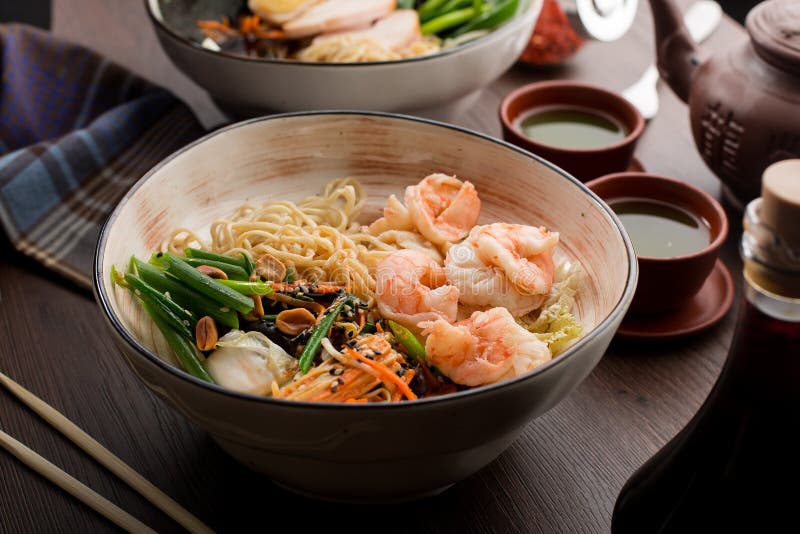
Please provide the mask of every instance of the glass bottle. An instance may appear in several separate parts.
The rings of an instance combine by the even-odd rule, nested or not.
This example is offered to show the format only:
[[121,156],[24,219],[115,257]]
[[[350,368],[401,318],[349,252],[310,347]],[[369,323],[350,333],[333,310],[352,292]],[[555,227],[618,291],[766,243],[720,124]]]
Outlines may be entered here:
[[770,166],[764,173],[762,197],[747,205],[741,249],[744,265],[744,289],[734,336],[725,365],[711,393],[688,425],[631,476],[620,492],[612,519],[613,534],[661,532],[769,532],[797,529],[798,517],[795,507],[800,503],[800,312],[800,160],[788,160]]

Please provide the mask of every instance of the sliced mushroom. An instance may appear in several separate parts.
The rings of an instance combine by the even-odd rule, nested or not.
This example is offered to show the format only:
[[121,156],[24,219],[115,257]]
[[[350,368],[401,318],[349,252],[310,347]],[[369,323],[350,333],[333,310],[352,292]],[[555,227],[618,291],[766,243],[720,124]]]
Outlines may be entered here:
[[303,300],[284,294],[275,292],[265,296],[265,298],[278,302],[284,303],[293,306],[310,310],[313,313],[318,314],[326,309],[322,304],[312,300]]
[[228,278],[227,274],[219,268],[207,265],[200,265],[196,267],[196,270],[212,278],[224,280],[227,280]]
[[283,280],[286,274],[286,267],[280,260],[269,254],[264,254],[255,262],[255,271],[260,277],[266,281],[272,281],[279,282]]
[[284,310],[277,315],[275,323],[277,328],[283,333],[291,336],[295,336],[299,334],[307,328],[316,324],[316,319],[314,315],[305,308],[297,308],[289,310]]
[[261,295],[253,295],[252,298],[254,305],[253,310],[247,314],[243,316],[246,320],[251,321],[256,321],[265,315],[264,311],[262,299]]

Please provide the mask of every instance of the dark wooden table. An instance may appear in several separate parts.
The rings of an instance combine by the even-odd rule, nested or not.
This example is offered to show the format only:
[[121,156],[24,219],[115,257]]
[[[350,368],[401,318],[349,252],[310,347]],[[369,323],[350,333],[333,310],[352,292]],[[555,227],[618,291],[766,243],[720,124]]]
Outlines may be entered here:
[[[495,463],[436,498],[400,506],[347,506],[316,502],[292,495],[234,463],[211,439],[161,403],[138,382],[115,347],[91,295],[74,288],[18,254],[4,241],[0,246],[0,368],[68,416],[116,454],[214,528],[223,532],[248,523],[264,531],[290,518],[309,530],[342,527],[355,531],[474,532],[607,532],[617,492],[630,474],[689,420],[715,381],[732,336],[733,313],[711,330],[681,342],[633,344],[614,343],[592,375],[556,408],[528,425],[523,435]],[[53,18],[55,33],[85,44],[176,92],[191,104],[208,126],[224,119],[205,94],[173,68],[159,48],[144,15],[142,1],[55,0]],[[650,15],[644,0],[635,26],[625,38],[613,44],[589,44],[567,67],[540,73],[518,66],[484,92],[472,110],[456,120],[466,126],[498,136],[497,106],[504,93],[524,83],[549,77],[588,80],[619,91],[634,81],[653,56]],[[0,532],[66,531],[93,532],[113,530],[113,525],[0,450]],[[0,427],[159,531],[177,531],[178,526],[4,392],[0,390]],[[639,145],[638,157],[648,170],[687,180],[719,196],[719,187],[694,150],[685,107],[662,85],[661,113],[651,122]],[[722,257],[738,281],[741,265],[736,252],[740,215],[731,212],[731,235]],[[708,42],[709,49],[722,49],[742,35],[742,28],[727,18]]]

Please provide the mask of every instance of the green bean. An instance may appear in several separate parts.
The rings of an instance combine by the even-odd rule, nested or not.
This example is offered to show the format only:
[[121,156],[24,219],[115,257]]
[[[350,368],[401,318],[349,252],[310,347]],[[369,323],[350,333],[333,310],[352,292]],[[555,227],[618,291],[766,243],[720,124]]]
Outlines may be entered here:
[[309,371],[321,345],[322,340],[326,335],[347,301],[347,297],[340,297],[328,310],[328,312],[314,329],[299,358],[299,370],[304,374]]
[[477,14],[477,10],[471,7],[455,10],[430,20],[421,26],[421,33],[424,35],[436,34],[461,25],[472,19]]
[[364,326],[361,330],[362,335],[363,334],[368,334],[375,333],[377,330],[375,324],[371,322],[366,322]]
[[174,301],[158,291],[138,277],[129,273],[124,273],[124,279],[128,284],[131,290],[145,302],[149,302],[163,317],[166,322],[168,322],[171,328],[190,339],[194,337],[193,329],[197,322],[197,317],[191,312],[186,310]]
[[162,293],[169,293],[170,298],[185,308],[200,316],[208,315],[220,324],[236,329],[240,327],[237,313],[233,310],[223,311],[220,304],[188,287],[173,277],[166,274],[157,268],[132,256],[131,263],[141,279]]
[[296,275],[295,271],[291,268],[288,268],[284,277],[284,282],[292,284],[296,279]]
[[119,272],[113,264],[111,267],[111,271],[110,275],[112,283],[116,284],[126,289],[129,289],[127,282],[125,282],[123,273]]
[[255,266],[252,260],[248,254],[244,252],[241,252],[243,266],[248,275],[248,277],[253,274],[255,270]]
[[268,295],[273,293],[271,286],[261,281],[251,282],[247,282],[235,280],[218,280],[218,282],[244,295],[252,296],[253,295]]
[[473,0],[447,0],[447,2],[438,9],[433,12],[427,17],[426,16],[426,21],[431,20],[456,10],[461,9],[468,7],[473,6]]
[[420,21],[426,21],[442,7],[448,0],[428,0],[420,6],[417,10]]
[[409,356],[422,363],[426,363],[426,354],[425,349],[414,334],[410,330],[399,324],[391,320],[388,320],[388,324],[391,330],[397,339],[404,348]]
[[184,261],[191,266],[196,268],[204,265],[216,268],[224,272],[231,279],[244,281],[249,279],[249,275],[243,267],[223,262],[200,258],[183,258]]
[[194,345],[187,339],[174,330],[163,319],[162,315],[153,307],[151,303],[143,300],[142,303],[143,307],[167,340],[186,371],[190,374],[200,379],[211,383],[215,383],[206,370],[199,358]]
[[246,269],[246,264],[242,259],[199,249],[191,248],[186,248],[184,252],[187,258],[191,258],[202,259],[226,263],[241,267],[242,269]]
[[182,282],[197,291],[227,307],[244,314],[250,313],[254,306],[252,299],[220,283],[216,280],[195,269],[181,259],[168,253],[164,253],[155,256],[151,260]]
[[451,36],[456,37],[471,31],[490,29],[494,29],[515,15],[518,7],[519,0],[500,0],[492,8],[476,17],[463,26],[457,29]]

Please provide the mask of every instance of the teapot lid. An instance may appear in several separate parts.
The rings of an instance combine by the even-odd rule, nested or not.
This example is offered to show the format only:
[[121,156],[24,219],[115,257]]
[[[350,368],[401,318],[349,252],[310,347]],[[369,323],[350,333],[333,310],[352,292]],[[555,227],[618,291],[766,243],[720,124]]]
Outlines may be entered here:
[[778,68],[800,74],[800,2],[796,0],[769,0],[758,5],[747,15],[746,26],[752,40],[754,48],[760,57]]

